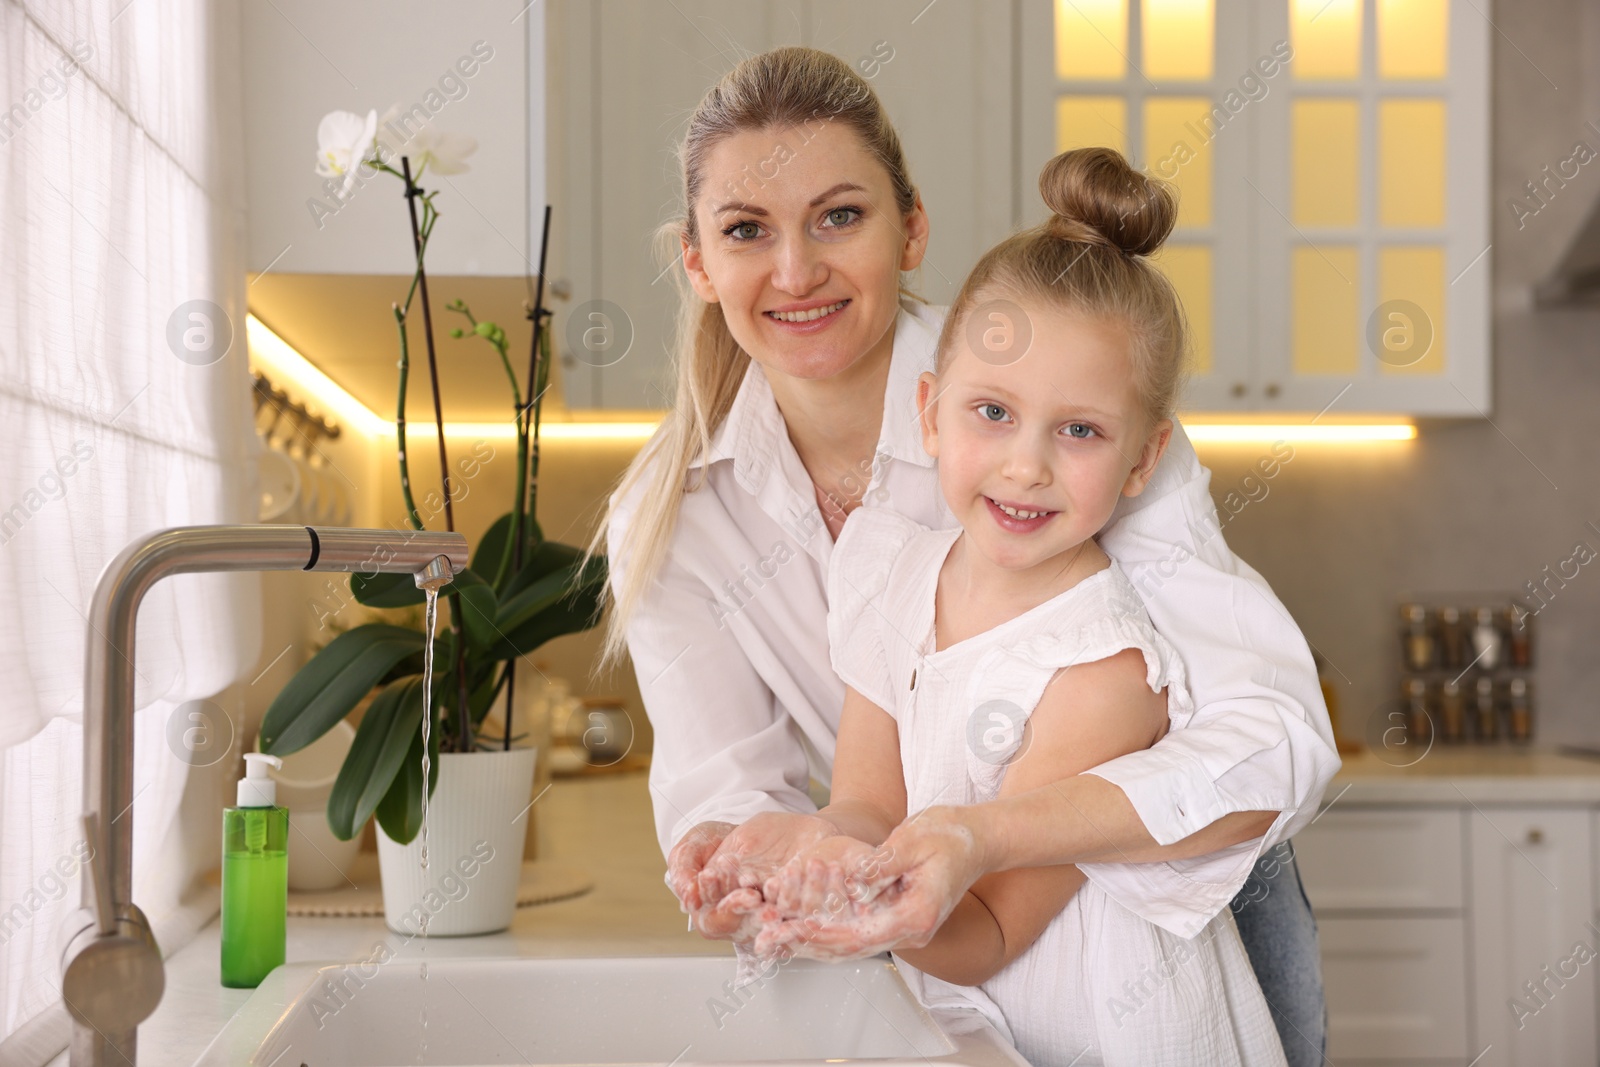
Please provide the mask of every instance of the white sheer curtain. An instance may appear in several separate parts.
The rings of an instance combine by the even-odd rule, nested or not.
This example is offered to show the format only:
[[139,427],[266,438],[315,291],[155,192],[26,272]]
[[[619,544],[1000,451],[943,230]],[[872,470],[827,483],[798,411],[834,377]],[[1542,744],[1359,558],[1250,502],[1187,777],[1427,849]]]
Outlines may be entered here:
[[[0,0],[0,459],[0,680],[0,1064],[44,1062],[64,1047],[68,1029],[59,1003],[57,925],[78,899],[84,617],[99,571],[132,537],[167,526],[254,520],[253,449],[245,344],[236,0]],[[169,718],[187,701],[217,697],[257,658],[260,583],[252,577],[188,576],[160,583],[146,599],[138,627],[134,898],[152,918],[162,948],[170,953],[215,912],[215,895],[198,875],[219,860],[210,804],[222,802],[214,781],[233,761],[206,762],[167,742]]]

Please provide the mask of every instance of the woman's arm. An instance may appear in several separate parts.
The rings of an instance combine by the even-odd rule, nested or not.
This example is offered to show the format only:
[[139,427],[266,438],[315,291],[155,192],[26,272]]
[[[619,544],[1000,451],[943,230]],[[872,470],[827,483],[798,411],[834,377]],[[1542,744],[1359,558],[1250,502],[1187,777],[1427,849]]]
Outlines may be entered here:
[[[731,628],[717,625],[714,592],[670,552],[663,562],[659,578],[639,604],[626,635],[645,710],[655,731],[649,781],[658,839],[669,866],[668,883],[688,908],[699,909],[697,881],[702,868],[734,828],[759,812],[814,812],[809,790],[810,770],[806,754],[787,714],[739,644]],[[608,527],[608,551],[616,569],[627,565],[617,554],[630,512],[618,506]],[[692,520],[685,509],[680,526]]]
[[[1112,758],[1147,747],[1164,731],[1167,722],[1166,693],[1153,693],[1146,682],[1145,658],[1138,649],[1127,649],[1106,659],[1076,665],[1060,672],[1046,689],[1029,720],[1031,740],[1025,753],[1007,769],[996,802],[981,806],[995,817],[981,832],[984,836],[1004,836],[1003,812],[1014,812],[1013,817],[1027,818],[1027,811],[1005,806],[1015,797],[1034,795],[1042,787]],[[980,985],[1026,950],[1086,881],[1076,865],[1036,865],[984,875],[973,884],[924,947],[901,946],[896,951],[917,968],[957,985]]]
[[[1176,424],[1168,448],[1143,494],[1123,500],[1099,539],[1139,592],[1157,629],[1174,645],[1185,665],[1196,711],[1149,751],[1125,755],[1091,771],[1115,789],[1084,782],[1067,790],[1068,810],[1081,809],[1078,858],[1112,859],[1138,861],[1184,859],[1260,835],[1258,852],[1307,824],[1340,763],[1310,652],[1298,627],[1262,577],[1228,549],[1209,490],[1210,473],[1201,466],[1182,428]],[[1258,485],[1280,476],[1295,453],[1281,442],[1267,449],[1257,467]],[[1208,878],[1219,883],[1250,867],[1253,854],[1229,856]],[[1279,813],[1262,835],[1263,812]]]
[[[658,836],[664,855],[694,825],[711,820],[739,824],[758,811],[814,812],[808,789],[810,774],[806,755],[786,715],[727,625],[717,625],[715,593],[669,552],[652,589],[641,601],[627,631],[628,653],[635,669],[643,703],[654,731],[650,784]],[[627,514],[614,514],[608,534],[608,550],[615,560]]]

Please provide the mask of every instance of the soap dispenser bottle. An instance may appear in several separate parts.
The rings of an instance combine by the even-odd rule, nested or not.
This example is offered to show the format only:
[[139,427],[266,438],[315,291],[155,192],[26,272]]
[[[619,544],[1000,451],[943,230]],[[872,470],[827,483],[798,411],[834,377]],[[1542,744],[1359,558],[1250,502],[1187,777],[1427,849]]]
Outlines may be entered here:
[[281,758],[260,753],[245,753],[246,774],[237,784],[237,806],[224,809],[221,926],[221,985],[232,988],[255,988],[272,969],[286,961],[287,856],[288,810],[276,805],[275,783],[268,775],[267,766],[282,767]]

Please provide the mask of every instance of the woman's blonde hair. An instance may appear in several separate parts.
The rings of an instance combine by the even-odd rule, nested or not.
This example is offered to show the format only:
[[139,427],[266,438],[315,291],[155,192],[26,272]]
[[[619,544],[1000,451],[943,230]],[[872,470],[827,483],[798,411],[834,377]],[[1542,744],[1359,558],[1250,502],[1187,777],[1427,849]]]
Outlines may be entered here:
[[1152,423],[1172,415],[1182,383],[1186,342],[1185,316],[1173,286],[1146,258],[1159,249],[1174,227],[1179,206],[1172,186],[1135,170],[1115,149],[1097,147],[1063,152],[1043,167],[1040,191],[1053,216],[1042,225],[1016,233],[982,255],[950,307],[941,332],[937,368],[942,371],[950,358],[952,342],[980,301],[1010,296],[1020,302],[1037,301],[1125,324],[1130,334],[1136,383]]
[[[730,333],[720,306],[700,301],[681,272],[674,272],[683,296],[672,354],[677,383],[673,409],[615,486],[617,500],[628,494],[640,479],[648,478],[617,551],[627,566],[607,584],[611,605],[598,666],[603,669],[619,661],[626,648],[626,627],[644,593],[655,580],[671,540],[683,494],[697,490],[704,482],[704,468],[692,486],[687,475],[691,462],[709,452],[711,438],[728,413],[751,360]],[[700,240],[695,214],[708,155],[719,142],[742,131],[779,130],[837,122],[849,127],[887,171],[902,217],[911,213],[917,200],[898,136],[871,86],[840,58],[812,48],[784,47],[746,58],[720,79],[694,111],[679,151],[684,187],[683,214],[663,224],[656,237],[663,261],[680,256],[682,238],[697,246]],[[613,509],[609,504],[588,547],[588,556],[603,550]]]

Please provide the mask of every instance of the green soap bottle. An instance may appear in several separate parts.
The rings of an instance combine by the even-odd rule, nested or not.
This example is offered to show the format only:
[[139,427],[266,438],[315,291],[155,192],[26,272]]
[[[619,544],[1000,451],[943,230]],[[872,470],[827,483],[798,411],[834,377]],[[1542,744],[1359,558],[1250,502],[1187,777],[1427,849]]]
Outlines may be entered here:
[[255,988],[270,971],[286,961],[287,852],[288,809],[276,806],[275,783],[267,774],[267,766],[282,767],[281,758],[259,753],[245,753],[246,774],[237,785],[237,807],[224,809],[221,926],[221,985],[233,988]]

